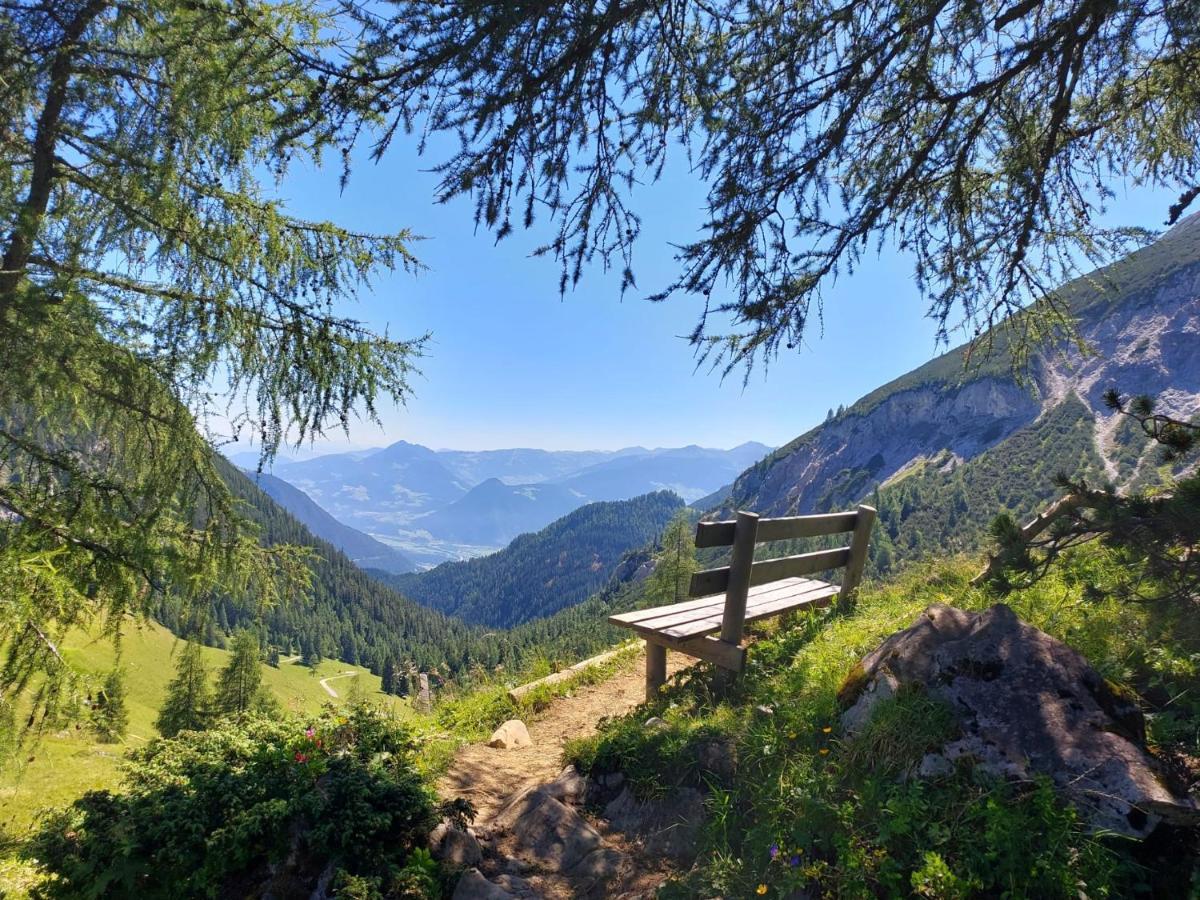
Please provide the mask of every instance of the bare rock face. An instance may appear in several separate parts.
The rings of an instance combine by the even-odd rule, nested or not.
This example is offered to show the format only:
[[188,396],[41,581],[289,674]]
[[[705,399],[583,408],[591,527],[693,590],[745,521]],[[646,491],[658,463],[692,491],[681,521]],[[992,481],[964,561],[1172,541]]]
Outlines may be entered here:
[[501,749],[516,749],[529,746],[533,743],[526,726],[522,721],[514,719],[506,721],[495,730],[488,742],[489,747]]
[[521,847],[522,853],[543,867],[555,872],[567,872],[602,845],[601,835],[578,813],[558,800],[542,787],[535,787],[518,793],[495,818],[493,825],[510,833]]
[[1193,826],[1200,818],[1196,804],[1169,784],[1167,773],[1146,750],[1144,720],[1134,699],[1103,679],[1080,654],[1019,618],[1002,603],[979,614],[935,603],[910,627],[891,636],[853,670],[842,687],[843,726],[852,735],[868,724],[875,707],[903,686],[915,685],[946,702],[961,722],[961,735],[922,762],[920,774],[933,778],[962,757],[996,776],[1017,779],[1046,774],[1095,827],[1134,837],[1146,837],[1162,820]]

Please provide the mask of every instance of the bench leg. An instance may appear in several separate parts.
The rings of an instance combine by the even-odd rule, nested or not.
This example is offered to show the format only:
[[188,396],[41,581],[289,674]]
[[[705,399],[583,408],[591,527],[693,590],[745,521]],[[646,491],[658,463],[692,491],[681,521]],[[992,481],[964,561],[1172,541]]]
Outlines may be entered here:
[[666,680],[666,657],[667,651],[665,646],[647,641],[646,646],[646,698],[648,702],[657,698],[660,689]]

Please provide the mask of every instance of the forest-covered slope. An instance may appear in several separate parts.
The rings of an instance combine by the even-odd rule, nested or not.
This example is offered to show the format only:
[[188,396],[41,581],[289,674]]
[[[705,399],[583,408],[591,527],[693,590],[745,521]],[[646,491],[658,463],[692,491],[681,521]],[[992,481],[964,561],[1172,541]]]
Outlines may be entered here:
[[280,478],[265,472],[258,473],[246,472],[256,485],[300,521],[316,536],[336,546],[360,567],[377,569],[391,573],[412,572],[416,567],[413,561],[398,550],[338,521],[302,491]]
[[671,492],[662,491],[623,501],[592,503],[573,512],[535,533],[523,534],[498,553],[466,561],[446,563],[426,572],[388,577],[388,581],[409,597],[467,621],[493,627],[508,627],[553,614],[581,601],[608,582],[627,551],[652,542],[684,502]]
[[926,551],[977,546],[990,519],[1004,508],[1024,517],[1055,495],[1054,475],[1059,472],[1122,485],[1157,478],[1155,455],[1123,418],[1104,407],[1105,389],[1156,396],[1163,411],[1186,417],[1200,412],[1200,217],[1192,217],[1151,245],[1106,268],[1064,287],[1059,293],[1075,317],[1084,348],[1068,342],[1041,350],[1022,380],[1014,376],[1000,335],[993,356],[966,368],[960,347],[864,396],[845,411],[793,440],[741,474],[719,504],[718,515],[739,507],[770,515],[804,514],[872,502],[880,507],[881,525],[873,541],[872,558],[877,571]]
[[[482,630],[413,601],[367,574],[335,547],[317,537],[234,466],[220,459],[218,464],[237,497],[243,501],[245,514],[260,528],[260,540],[267,544],[292,544],[313,550],[311,595],[261,612],[268,640],[282,650],[314,656],[335,658],[379,671],[385,658],[450,675],[478,666],[490,669],[498,665],[517,667],[529,652],[542,652],[535,644],[537,635],[511,635],[501,642],[483,635]],[[214,600],[214,631],[254,622],[258,613],[220,598]],[[177,632],[179,623],[170,606],[164,606],[158,614],[163,623]]]

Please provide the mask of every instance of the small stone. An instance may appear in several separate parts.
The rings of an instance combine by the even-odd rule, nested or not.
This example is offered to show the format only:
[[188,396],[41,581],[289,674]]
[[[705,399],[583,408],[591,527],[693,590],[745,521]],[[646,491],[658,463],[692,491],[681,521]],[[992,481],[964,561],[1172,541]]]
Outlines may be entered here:
[[773,707],[766,705],[759,705],[755,707],[755,711],[759,716],[770,717],[774,715],[775,711]]
[[488,742],[489,747],[501,749],[516,749],[529,746],[533,743],[526,726],[522,721],[514,719],[505,722],[495,730]]
[[471,868],[461,877],[452,896],[452,900],[507,900],[515,895],[497,885],[488,881],[478,869]]
[[646,720],[643,727],[648,730],[654,730],[668,727],[668,723],[662,718],[654,715]]

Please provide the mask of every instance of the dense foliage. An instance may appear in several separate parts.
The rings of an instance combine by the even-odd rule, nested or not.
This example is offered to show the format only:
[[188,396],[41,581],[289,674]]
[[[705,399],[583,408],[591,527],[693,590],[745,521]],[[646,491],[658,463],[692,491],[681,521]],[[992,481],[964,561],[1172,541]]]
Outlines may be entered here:
[[1102,222],[1109,184],[1122,178],[1183,194],[1163,217],[1176,220],[1200,192],[1199,92],[1194,75],[1200,48],[1192,0],[1128,4],[1067,0],[1033,3],[822,2],[802,5],[744,0],[501,5],[465,0],[434,4],[396,0],[390,16],[362,15],[374,43],[366,56],[378,71],[369,86],[392,115],[379,151],[403,131],[446,132],[453,146],[439,159],[440,199],[470,195],[479,221],[500,236],[548,217],[553,231],[542,251],[560,260],[563,290],[594,260],[624,269],[623,286],[634,283],[632,250],[641,226],[635,194],[677,156],[691,165],[708,187],[705,229],[679,251],[680,274],[656,296],[696,294],[704,312],[691,340],[731,366],[798,346],[830,283],[883,243],[894,241],[913,255],[916,279],[943,329],[961,317],[978,326],[995,324],[1032,297],[1045,296],[1083,261],[1100,261],[1134,236]]
[[625,553],[655,540],[683,503],[673,492],[661,491],[628,500],[588,504],[535,533],[522,535],[498,553],[465,561],[446,563],[426,572],[388,577],[387,581],[404,594],[460,619],[491,627],[509,627],[551,615],[586,598],[607,583]]
[[303,591],[303,571],[286,549],[264,546],[250,536],[216,467],[205,425],[213,414],[256,437],[268,455],[282,442],[341,426],[355,411],[371,415],[379,398],[403,398],[419,344],[377,336],[336,309],[377,271],[413,265],[404,234],[372,235],[294,217],[272,193],[273,181],[295,161],[318,162],[323,150],[373,115],[343,89],[332,23],[324,4],[307,1],[226,3],[11,0],[0,5],[0,107],[6,111],[0,153],[0,587],[8,601],[0,609],[0,641],[7,657],[0,671],[0,705],[32,687],[36,708],[51,712],[80,698],[56,645],[72,627],[102,625],[115,632],[127,613],[144,614],[167,595],[202,608],[214,590],[260,606]]
[[276,895],[307,896],[319,885],[354,885],[362,897],[437,897],[437,872],[421,849],[436,818],[432,796],[413,768],[414,743],[405,729],[382,714],[361,706],[341,712],[330,711],[308,722],[292,718],[252,719],[154,741],[131,755],[122,792],[92,791],[70,807],[48,817],[25,851],[53,875],[39,890],[47,897],[133,896],[175,898]]
[[[1092,834],[1048,783],[1012,784],[985,777],[967,765],[938,778],[906,778],[926,754],[951,736],[949,715],[925,694],[903,692],[877,709],[870,727],[851,739],[840,728],[838,690],[861,657],[935,601],[980,610],[995,601],[992,594],[969,585],[977,564],[969,559],[920,566],[884,587],[865,591],[853,613],[813,613],[791,627],[761,627],[745,677],[733,695],[714,698],[707,665],[669,687],[660,701],[602,725],[598,736],[577,741],[568,750],[569,759],[593,774],[622,770],[640,796],[656,796],[684,784],[707,792],[709,814],[696,865],[667,896],[792,896],[791,891],[837,897],[916,896],[946,898],[990,896],[1055,898],[1189,895],[1199,857],[1193,834],[1142,844]],[[1189,604],[1138,606],[1122,599],[1130,586],[1148,576],[1122,555],[1094,547],[1067,556],[1045,581],[1005,597],[1018,615],[1082,652],[1105,678],[1140,692],[1154,751],[1175,767],[1200,751],[1200,632]],[[661,715],[667,727],[649,730],[642,724],[648,715]],[[713,762],[733,758],[736,774]],[[728,753],[704,752],[715,744],[728,747]]]

